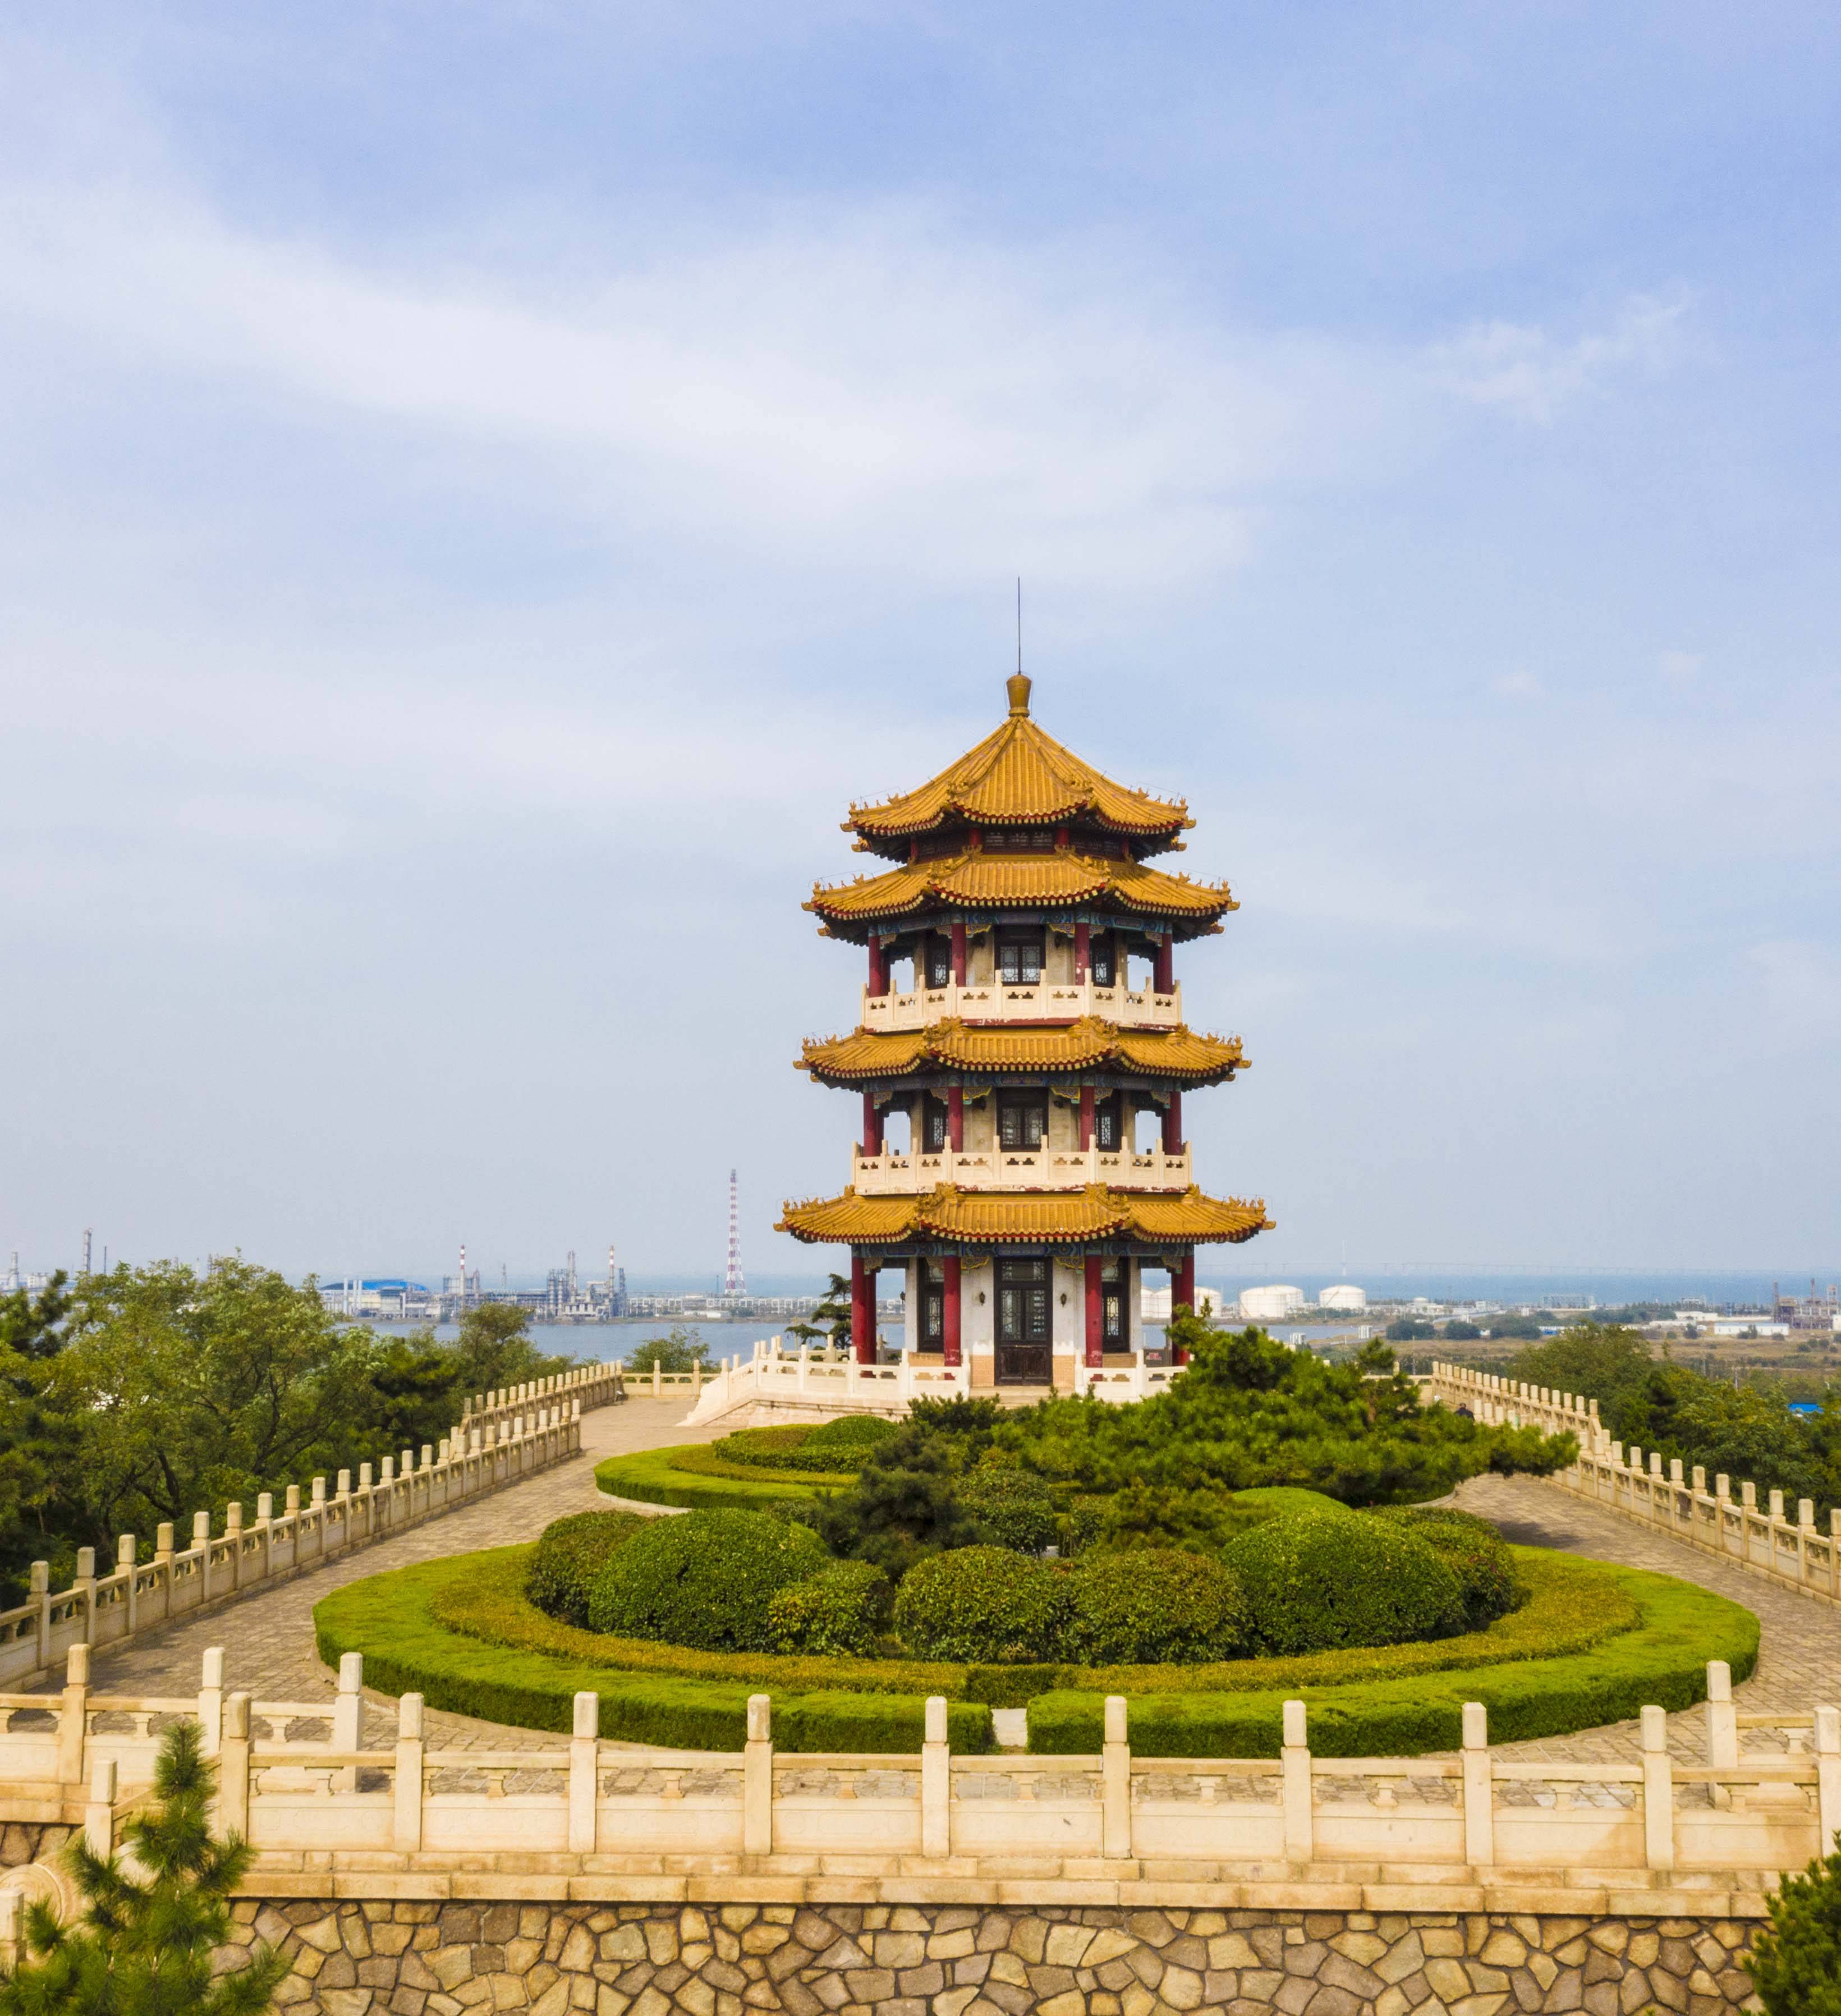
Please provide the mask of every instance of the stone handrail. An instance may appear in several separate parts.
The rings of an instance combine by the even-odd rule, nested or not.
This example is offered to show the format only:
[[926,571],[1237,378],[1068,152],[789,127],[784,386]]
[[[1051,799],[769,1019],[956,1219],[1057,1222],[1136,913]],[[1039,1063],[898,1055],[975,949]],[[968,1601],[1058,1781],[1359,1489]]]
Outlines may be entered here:
[[0,1614],[0,1686],[26,1687],[54,1669],[73,1648],[111,1646],[181,1618],[201,1613],[447,1512],[574,1455],[580,1449],[582,1400],[561,1385],[554,1395],[506,1417],[502,1409],[456,1427],[438,1444],[383,1459],[375,1477],[372,1463],[338,1472],[333,1491],[323,1476],[314,1478],[307,1504],[297,1485],[287,1486],[279,1514],[271,1492],[259,1494],[254,1523],[246,1525],[240,1502],[227,1507],[223,1531],[214,1536],[208,1511],[195,1514],[190,1546],[176,1549],[173,1524],[160,1524],[153,1560],[139,1561],[135,1535],[121,1535],[113,1568],[99,1575],[93,1549],[78,1550],[77,1578],[67,1590],[51,1590],[48,1563],[33,1563],[27,1602]]
[[[42,1697],[0,1697],[0,1819],[84,1823],[99,1852],[111,1845],[119,1814],[150,1783],[161,1719],[195,1714],[218,1765],[218,1827],[243,1833],[257,1851],[245,1890],[265,1896],[423,1895],[558,1895],[680,1896],[725,1880],[732,1895],[797,1899],[805,1885],[848,1877],[879,1902],[997,1902],[1032,1885],[1062,1903],[1287,1904],[1311,1895],[1345,1909],[1673,1913],[1761,1906],[1775,1876],[1834,1849],[1841,1826],[1841,1714],[1830,1706],[1766,1720],[1789,1729],[1798,1748],[1744,1753],[1725,1667],[1709,1667],[1704,1764],[1676,1761],[1660,1707],[1643,1709],[1639,1760],[1614,1764],[1509,1758],[1490,1748],[1484,1708],[1465,1708],[1461,1751],[1450,1756],[1360,1759],[1312,1755],[1304,1702],[1285,1703],[1281,1755],[1252,1759],[1133,1758],[1125,1698],[1108,1698],[1099,1755],[949,1755],[945,1700],[928,1701],[923,1749],[916,1755],[776,1755],[768,1695],[751,1697],[742,1753],[648,1751],[600,1741],[598,1696],[576,1695],[572,1737],[541,1750],[442,1750],[431,1747],[420,1695],[401,1698],[393,1746],[366,1746],[360,1661],[348,1654],[335,1701],[301,1710],[224,1692],[222,1654],[209,1654],[197,1702],[92,1697],[81,1653],[53,1712]],[[276,1741],[272,1732],[304,1712],[326,1736]],[[27,1701],[38,1726],[15,1726]]]
[[1191,1181],[1192,1159],[1187,1143],[1180,1151],[1169,1154],[1160,1145],[1146,1150],[1074,1147],[1009,1150],[888,1151],[871,1157],[852,1146],[852,1183],[861,1195],[917,1194],[946,1183],[971,1190],[1029,1186],[1057,1188],[1103,1183],[1122,1190],[1184,1190]]
[[1816,1526],[1814,1501],[1800,1499],[1794,1521],[1787,1517],[1783,1492],[1771,1489],[1760,1508],[1756,1483],[1742,1479],[1735,1499],[1731,1478],[1716,1474],[1710,1489],[1703,1466],[1685,1471],[1682,1460],[1663,1458],[1612,1438],[1599,1422],[1597,1402],[1447,1364],[1436,1363],[1431,1382],[1432,1397],[1490,1424],[1531,1425],[1575,1435],[1581,1452],[1576,1463],[1546,1481],[1637,1523],[1784,1582],[1818,1600],[1841,1603],[1841,1509],[1831,1510],[1826,1532]]
[[973,1023],[1017,1022],[1029,1024],[1068,1022],[1093,1017],[1126,1028],[1170,1028],[1182,1022],[1180,985],[1167,992],[1094,983],[1046,981],[1031,984],[975,983],[873,995],[865,988],[861,995],[860,1026],[869,1031],[898,1031],[922,1028],[949,1017]]
[[467,1427],[488,1426],[531,1413],[535,1406],[575,1401],[583,1413],[621,1400],[625,1396],[624,1369],[618,1362],[577,1366],[567,1373],[473,1396],[463,1405],[463,1424]]

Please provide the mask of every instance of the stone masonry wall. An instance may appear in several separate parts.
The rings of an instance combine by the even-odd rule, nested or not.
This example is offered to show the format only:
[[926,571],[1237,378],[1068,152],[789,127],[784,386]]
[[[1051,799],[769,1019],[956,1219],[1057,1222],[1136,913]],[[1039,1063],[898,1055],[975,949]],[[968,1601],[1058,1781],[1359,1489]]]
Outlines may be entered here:
[[1750,1985],[1739,1961],[1749,1928],[1740,1921],[1095,1909],[376,1903],[244,1902],[236,1907],[239,1939],[281,1943],[295,1962],[279,2000],[293,2016],[459,2016],[464,2011],[641,2016],[1518,2016],[1519,2012],[1584,2011],[1591,2016],[1640,2016],[1652,2010],[1716,2016],[1747,2006]]

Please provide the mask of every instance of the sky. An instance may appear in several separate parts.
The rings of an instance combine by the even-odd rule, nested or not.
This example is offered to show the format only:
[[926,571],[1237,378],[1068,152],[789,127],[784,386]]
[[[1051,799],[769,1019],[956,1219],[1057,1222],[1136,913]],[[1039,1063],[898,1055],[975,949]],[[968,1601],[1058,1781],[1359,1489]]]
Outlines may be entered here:
[[729,1168],[740,1170],[744,1261],[758,1275],[822,1272],[830,1257],[773,1233],[779,1204],[845,1181],[854,1103],[791,1069],[801,1038],[852,1025],[862,954],[816,938],[812,883],[856,873],[843,810],[928,777],[1001,718],[1020,574],[1037,720],[1114,776],[1191,804],[1188,873],[1228,878],[1242,907],[1179,962],[1191,1023],[1244,1038],[1252,1068],[1186,1109],[1207,1188],[1265,1200],[1277,1230],[1219,1258],[1238,1276],[1412,1265],[1836,1271],[1839,479],[1841,19],[1818,5],[1043,4],[160,4],[0,8],[0,1264],[73,1265],[85,1226],[119,1258],[241,1251],[293,1273],[559,1265],[707,1274],[722,1264]]

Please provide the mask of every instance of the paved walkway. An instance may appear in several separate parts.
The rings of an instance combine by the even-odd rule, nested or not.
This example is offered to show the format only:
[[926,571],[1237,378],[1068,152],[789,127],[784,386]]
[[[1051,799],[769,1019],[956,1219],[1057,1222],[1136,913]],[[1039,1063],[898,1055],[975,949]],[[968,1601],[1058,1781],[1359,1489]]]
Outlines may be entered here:
[[[448,1515],[196,1620],[185,1622],[95,1657],[92,1684],[96,1692],[127,1696],[184,1696],[197,1691],[205,1649],[225,1647],[225,1687],[248,1692],[259,1701],[330,1704],[337,1677],[317,1658],[312,1611],[321,1597],[344,1584],[415,1562],[535,1539],[553,1519],[600,1506],[593,1480],[594,1465],[603,1457],[665,1445],[713,1440],[724,1427],[684,1427],[690,1402],[682,1393],[657,1400],[639,1396],[583,1414],[582,1455]],[[553,1733],[512,1728],[431,1710],[426,1717],[431,1747],[499,1749],[553,1747],[566,1739]],[[394,1741],[394,1701],[368,1692],[375,1712],[366,1714],[366,1744]]]
[[[1826,1604],[1573,1497],[1552,1485],[1528,1478],[1485,1476],[1468,1480],[1449,1501],[1493,1521],[1511,1542],[1565,1550],[1583,1557],[1677,1575],[1738,1601],[1758,1616],[1763,1628],[1760,1661],[1752,1679],[1734,1691],[1741,1712],[1806,1714],[1815,1705],[1841,1703],[1841,1607]],[[1639,1725],[1631,1721],[1574,1734],[1504,1747],[1506,1755],[1536,1759],[1629,1762],[1640,1755]],[[1699,1763],[1704,1760],[1705,1711],[1697,1707],[1670,1718],[1670,1748],[1679,1762]],[[1782,1732],[1742,1730],[1742,1747],[1760,1750],[1785,1747]]]
[[[204,1650],[215,1644],[228,1649],[226,1683],[265,1701],[329,1704],[337,1683],[315,1652],[311,1611],[321,1597],[341,1584],[409,1563],[534,1538],[554,1518],[598,1504],[592,1471],[600,1457],[672,1443],[713,1439],[722,1429],[683,1426],[689,1404],[683,1395],[655,1401],[642,1396],[583,1416],[583,1456],[458,1512],[218,1612],[97,1656],[93,1685],[99,1693],[179,1696],[196,1690]],[[1494,1521],[1510,1539],[1681,1576],[1745,1604],[1763,1623],[1763,1649],[1756,1675],[1735,1694],[1740,1711],[1806,1714],[1817,1703],[1841,1703],[1841,1608],[1821,1604],[1530,1479],[1483,1477],[1468,1481],[1450,1501]],[[1634,1722],[1504,1748],[1506,1755],[1549,1760],[1633,1762],[1641,1752]],[[431,1711],[427,1718],[431,1747],[504,1750],[554,1746],[558,1737]],[[1670,1718],[1670,1750],[1684,1763],[1703,1761],[1704,1712],[1698,1708]],[[394,1740],[394,1701],[372,1694],[366,1741],[381,1745]],[[1784,1748],[1781,1732],[1742,1731],[1746,1748]]]

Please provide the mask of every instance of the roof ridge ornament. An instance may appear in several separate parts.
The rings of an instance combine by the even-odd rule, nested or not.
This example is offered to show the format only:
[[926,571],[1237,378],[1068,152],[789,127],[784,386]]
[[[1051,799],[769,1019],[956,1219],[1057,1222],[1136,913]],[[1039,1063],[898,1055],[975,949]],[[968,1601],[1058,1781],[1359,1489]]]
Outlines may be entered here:
[[1008,677],[1006,682],[1009,704],[1009,715],[1013,718],[1028,718],[1029,715],[1029,700],[1032,686],[1032,679],[1019,671]]

